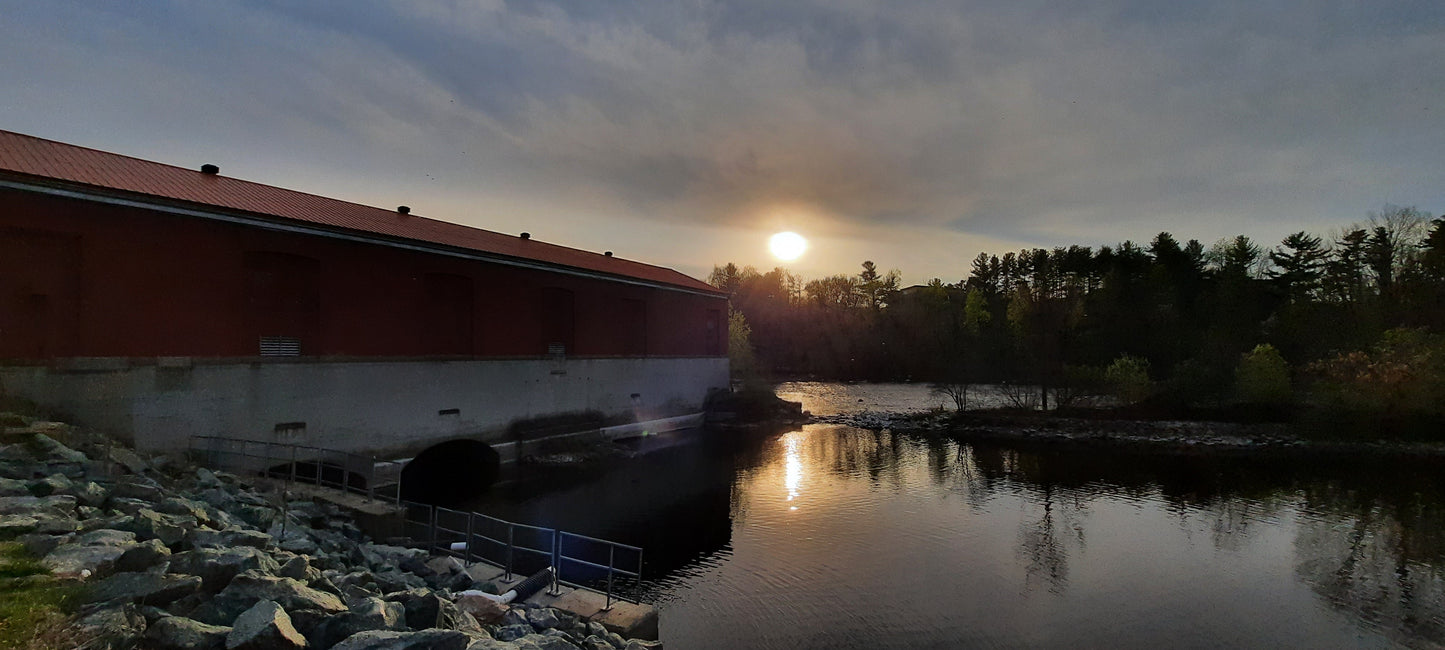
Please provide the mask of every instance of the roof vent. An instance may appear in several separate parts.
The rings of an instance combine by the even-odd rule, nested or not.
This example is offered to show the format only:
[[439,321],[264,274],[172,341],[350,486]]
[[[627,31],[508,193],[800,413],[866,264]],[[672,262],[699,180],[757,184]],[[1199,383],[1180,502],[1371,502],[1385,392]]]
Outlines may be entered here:
[[396,208],[396,212],[400,214],[405,215],[409,214],[411,210],[409,206],[403,205]]
[[521,239],[525,240],[529,240],[531,236],[529,232],[522,232],[520,235]]
[[606,251],[605,253],[604,251],[604,256],[608,257],[612,257],[614,252],[610,251]]
[[204,174],[213,175],[217,175],[220,170],[218,166],[213,164],[203,164],[200,171]]

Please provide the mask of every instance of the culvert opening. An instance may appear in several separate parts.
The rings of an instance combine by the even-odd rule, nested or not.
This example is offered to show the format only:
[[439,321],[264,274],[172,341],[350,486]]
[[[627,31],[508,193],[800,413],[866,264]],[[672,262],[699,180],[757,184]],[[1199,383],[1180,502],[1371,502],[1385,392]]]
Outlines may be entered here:
[[500,456],[490,445],[472,440],[453,440],[430,447],[413,458],[401,471],[401,487],[403,499],[416,502],[447,506],[467,501],[481,495],[497,480],[500,470]]

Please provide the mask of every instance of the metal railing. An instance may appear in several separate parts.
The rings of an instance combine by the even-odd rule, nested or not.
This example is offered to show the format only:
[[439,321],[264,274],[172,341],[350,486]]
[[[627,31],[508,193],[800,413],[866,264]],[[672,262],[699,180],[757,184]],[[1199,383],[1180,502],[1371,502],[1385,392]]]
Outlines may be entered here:
[[311,446],[211,436],[190,436],[189,451],[198,461],[211,468],[263,476],[292,483],[311,484],[401,504],[401,463],[342,451]]
[[530,573],[547,565],[557,570],[550,592],[555,595],[559,585],[602,591],[607,599],[604,609],[610,610],[615,599],[638,604],[636,599],[618,593],[618,576],[636,586],[641,582],[643,548],[554,529],[512,522],[478,513],[404,501],[407,535],[415,540],[423,540],[431,552],[454,556],[469,564],[480,561],[504,569],[503,582],[514,581],[514,573]]

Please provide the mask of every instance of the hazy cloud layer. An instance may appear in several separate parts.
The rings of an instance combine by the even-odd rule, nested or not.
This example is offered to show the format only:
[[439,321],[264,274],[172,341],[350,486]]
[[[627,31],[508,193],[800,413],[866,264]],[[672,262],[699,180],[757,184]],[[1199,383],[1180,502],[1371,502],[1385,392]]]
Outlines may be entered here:
[[[436,216],[494,226],[554,219],[554,230],[619,218],[641,231],[648,220],[718,232],[789,225],[829,236],[868,238],[882,228],[975,242],[1100,243],[1172,229],[1186,238],[1327,228],[1389,201],[1440,212],[1445,199],[1445,3],[1269,2],[1247,3],[1057,2],[745,2],[584,0],[577,2],[295,2],[134,4],[9,3],[1,14],[0,127],[180,163],[202,157],[234,161],[253,178],[388,206],[397,195],[431,196]],[[908,271],[907,244],[894,239],[896,262]]]

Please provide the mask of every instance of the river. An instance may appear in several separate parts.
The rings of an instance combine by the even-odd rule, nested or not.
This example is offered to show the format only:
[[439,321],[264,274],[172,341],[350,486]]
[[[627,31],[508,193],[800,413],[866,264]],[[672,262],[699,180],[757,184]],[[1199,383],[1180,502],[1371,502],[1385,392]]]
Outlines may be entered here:
[[[662,639],[674,650],[709,648],[1195,647],[1445,647],[1445,474],[1438,465],[1409,461],[1269,457],[1254,460],[933,440],[835,425],[809,424],[793,430],[749,436],[691,431],[678,445],[626,461],[603,472],[563,472],[497,487],[473,507],[489,514],[639,545],[647,550],[642,597],[660,607]],[[940,402],[917,385],[789,383],[777,390],[817,414],[929,409]]]

